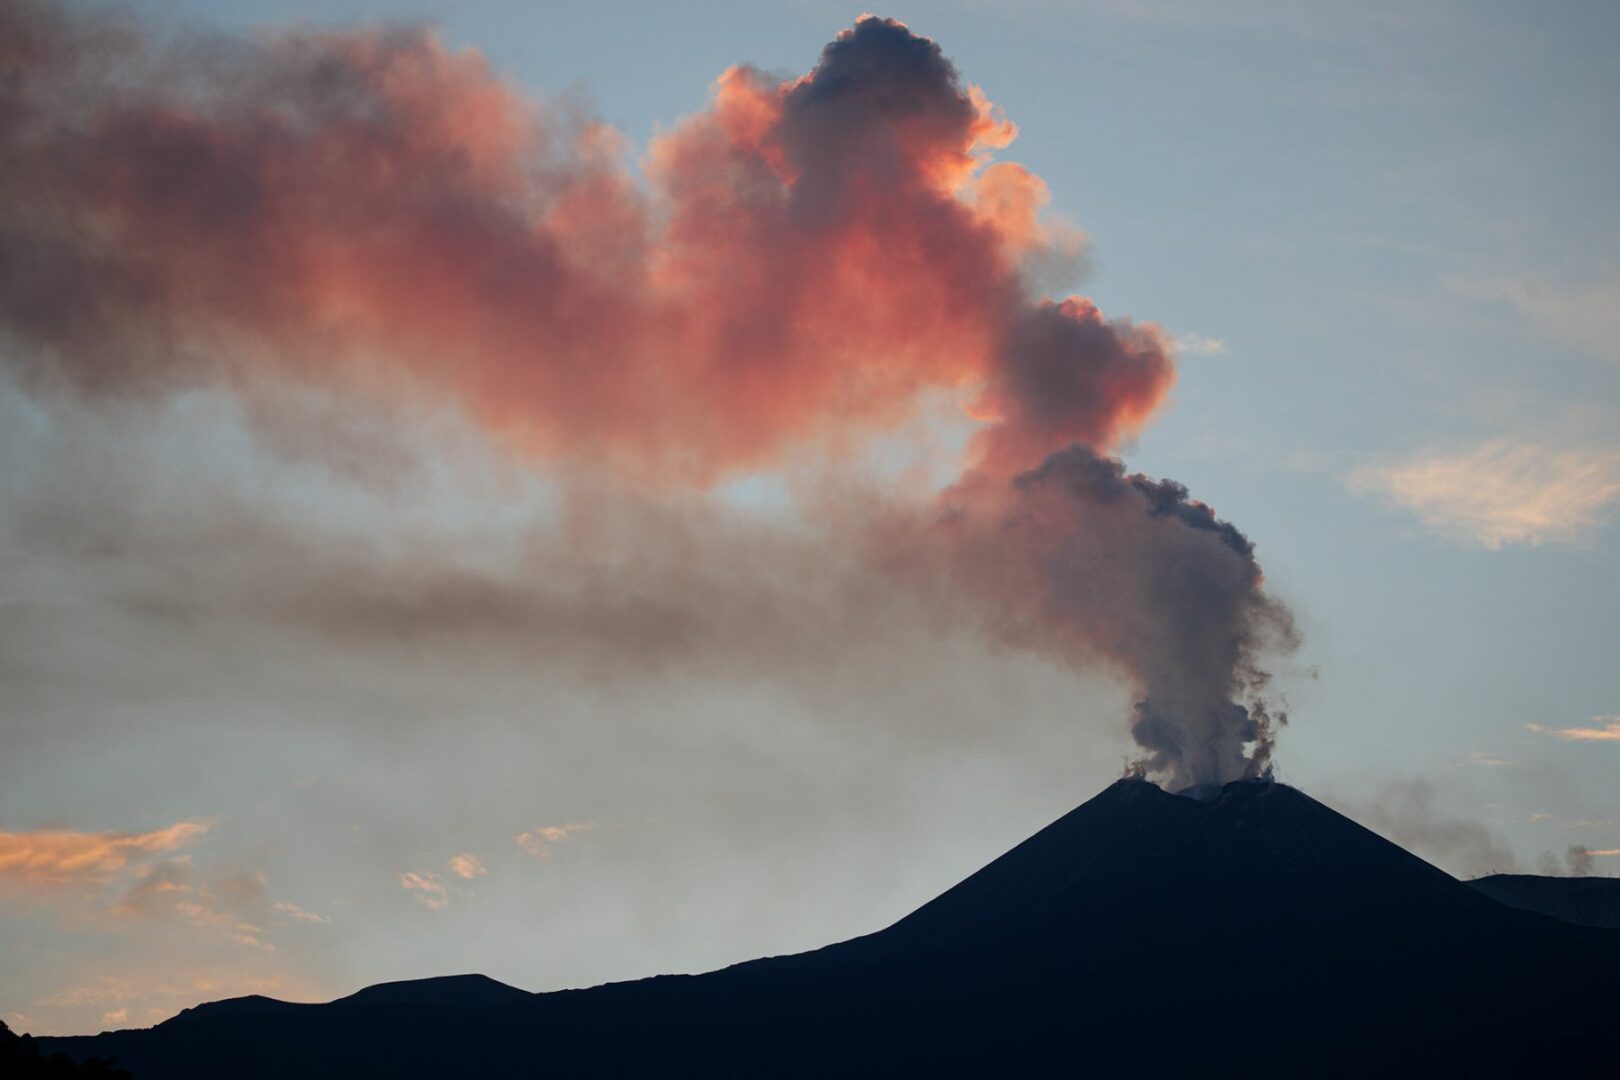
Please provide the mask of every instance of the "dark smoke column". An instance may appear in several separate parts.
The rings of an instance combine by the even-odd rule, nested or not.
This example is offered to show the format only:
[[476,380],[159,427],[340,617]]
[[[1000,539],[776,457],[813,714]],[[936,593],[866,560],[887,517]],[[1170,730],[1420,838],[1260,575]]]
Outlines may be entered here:
[[[1156,328],[1107,319],[1083,296],[1054,301],[1035,298],[1013,269],[992,309],[994,342],[985,363],[979,411],[995,419],[979,436],[976,465],[941,500],[932,523],[907,532],[904,542],[913,550],[933,549],[935,570],[947,573],[976,600],[991,633],[1079,668],[1103,659],[1132,680],[1140,693],[1130,727],[1143,752],[1139,765],[1176,789],[1268,774],[1277,726],[1286,720],[1260,697],[1269,677],[1259,664],[1263,651],[1293,648],[1296,635],[1287,609],[1266,594],[1251,542],[1175,482],[1131,475],[1105,451],[1143,423],[1174,381],[1169,348]],[[807,212],[822,218],[857,212],[871,192],[907,192],[911,208],[937,200],[936,236],[952,223],[953,198],[936,180],[946,164],[969,154],[982,115],[935,44],[897,23],[867,17],[827,48],[817,69],[788,94],[780,129],[791,156],[815,161],[793,185]],[[965,224],[951,251],[973,245],[973,226]]]

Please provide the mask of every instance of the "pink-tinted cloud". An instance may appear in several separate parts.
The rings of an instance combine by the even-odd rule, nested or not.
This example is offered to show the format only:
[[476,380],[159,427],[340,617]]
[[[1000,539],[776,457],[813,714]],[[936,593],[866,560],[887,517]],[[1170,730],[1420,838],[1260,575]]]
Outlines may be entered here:
[[235,44],[193,67],[206,92],[186,95],[146,73],[138,40],[120,57],[96,53],[92,28],[26,3],[9,9],[4,139],[9,161],[0,301],[5,328],[29,345],[30,378],[65,382],[87,393],[161,389],[192,382],[293,378],[381,393],[449,394],[515,445],[536,455],[625,462],[643,473],[702,478],[761,463],[820,430],[882,427],[906,416],[926,388],[985,388],[979,408],[1021,452],[1043,453],[1075,439],[1102,448],[1142,424],[1172,379],[1165,339],[1153,329],[1108,322],[1081,297],[1050,304],[1027,295],[1016,259],[1048,243],[1037,216],[1046,187],[1020,167],[999,167],[968,183],[1015,131],[977,91],[964,89],[935,44],[895,23],[867,16],[829,45],[812,73],[783,83],[744,67],[721,75],[712,107],[656,140],[648,156],[649,196],[628,175],[616,133],[525,100],[473,51],[452,52],[425,30],[289,32]]

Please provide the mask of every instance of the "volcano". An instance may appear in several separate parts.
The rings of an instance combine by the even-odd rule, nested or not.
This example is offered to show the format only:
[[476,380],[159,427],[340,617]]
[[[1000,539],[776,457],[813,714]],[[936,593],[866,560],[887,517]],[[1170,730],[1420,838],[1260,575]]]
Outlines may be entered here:
[[700,1074],[729,1075],[1161,1073],[1301,1075],[1512,1074],[1613,1075],[1613,1021],[1620,1004],[1620,933],[1503,905],[1285,784],[1237,781],[1204,799],[1171,794],[1144,780],[1124,778],[891,927],[812,952],[757,960],[697,976],[669,976],[533,996],[474,975],[381,986],[320,1006],[246,998],[200,1006],[153,1028],[38,1041],[73,1058],[116,1056],[137,1078]]

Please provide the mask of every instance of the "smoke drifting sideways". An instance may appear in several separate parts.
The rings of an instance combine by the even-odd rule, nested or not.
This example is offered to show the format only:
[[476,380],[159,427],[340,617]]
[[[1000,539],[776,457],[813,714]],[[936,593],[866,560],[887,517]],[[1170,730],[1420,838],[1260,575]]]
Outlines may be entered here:
[[963,394],[979,427],[964,474],[924,506],[896,500],[866,533],[872,556],[926,587],[970,596],[990,635],[1069,665],[1109,664],[1141,691],[1132,726],[1147,770],[1183,786],[1259,775],[1268,770],[1275,729],[1259,658],[1295,641],[1287,611],[1266,593],[1250,542],[1177,484],[1129,474],[1108,454],[1149,420],[1175,380],[1169,341],[1154,325],[1107,318],[1085,297],[1038,297],[1028,269],[1060,259],[1071,237],[1042,220],[1046,185],[1019,165],[992,160],[1017,131],[976,87],[965,86],[936,44],[895,21],[865,15],[826,47],[811,73],[784,82],[742,65],[718,77],[711,106],[652,141],[636,177],[622,137],[577,109],[526,100],[471,51],[451,51],[423,28],[267,31],[245,40],[192,33],[156,40],[131,23],[21,2],[0,13],[0,326],[14,378],[33,391],[98,403],[208,385],[252,396],[285,381],[373,401],[451,400],[514,453],[549,468],[587,467],[626,486],[698,491],[807,447],[882,435],[915,416],[928,391]]

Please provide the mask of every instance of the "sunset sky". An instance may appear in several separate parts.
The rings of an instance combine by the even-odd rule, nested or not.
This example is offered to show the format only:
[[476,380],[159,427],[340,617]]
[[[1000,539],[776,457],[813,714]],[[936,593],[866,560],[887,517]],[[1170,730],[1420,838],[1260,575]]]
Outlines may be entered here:
[[474,971],[535,991],[718,965],[815,946],[884,926],[1108,784],[1133,760],[1177,787],[1257,773],[1273,737],[1275,774],[1454,872],[1620,873],[1620,112],[1620,8],[1611,3],[1360,5],[1175,0],[904,4],[873,19],[830,3],[560,4],[156,1],[121,7],[23,2],[0,20],[0,717],[0,1018],[46,1035],[148,1025],[202,1001],[249,993],[322,1001],[379,981]]

